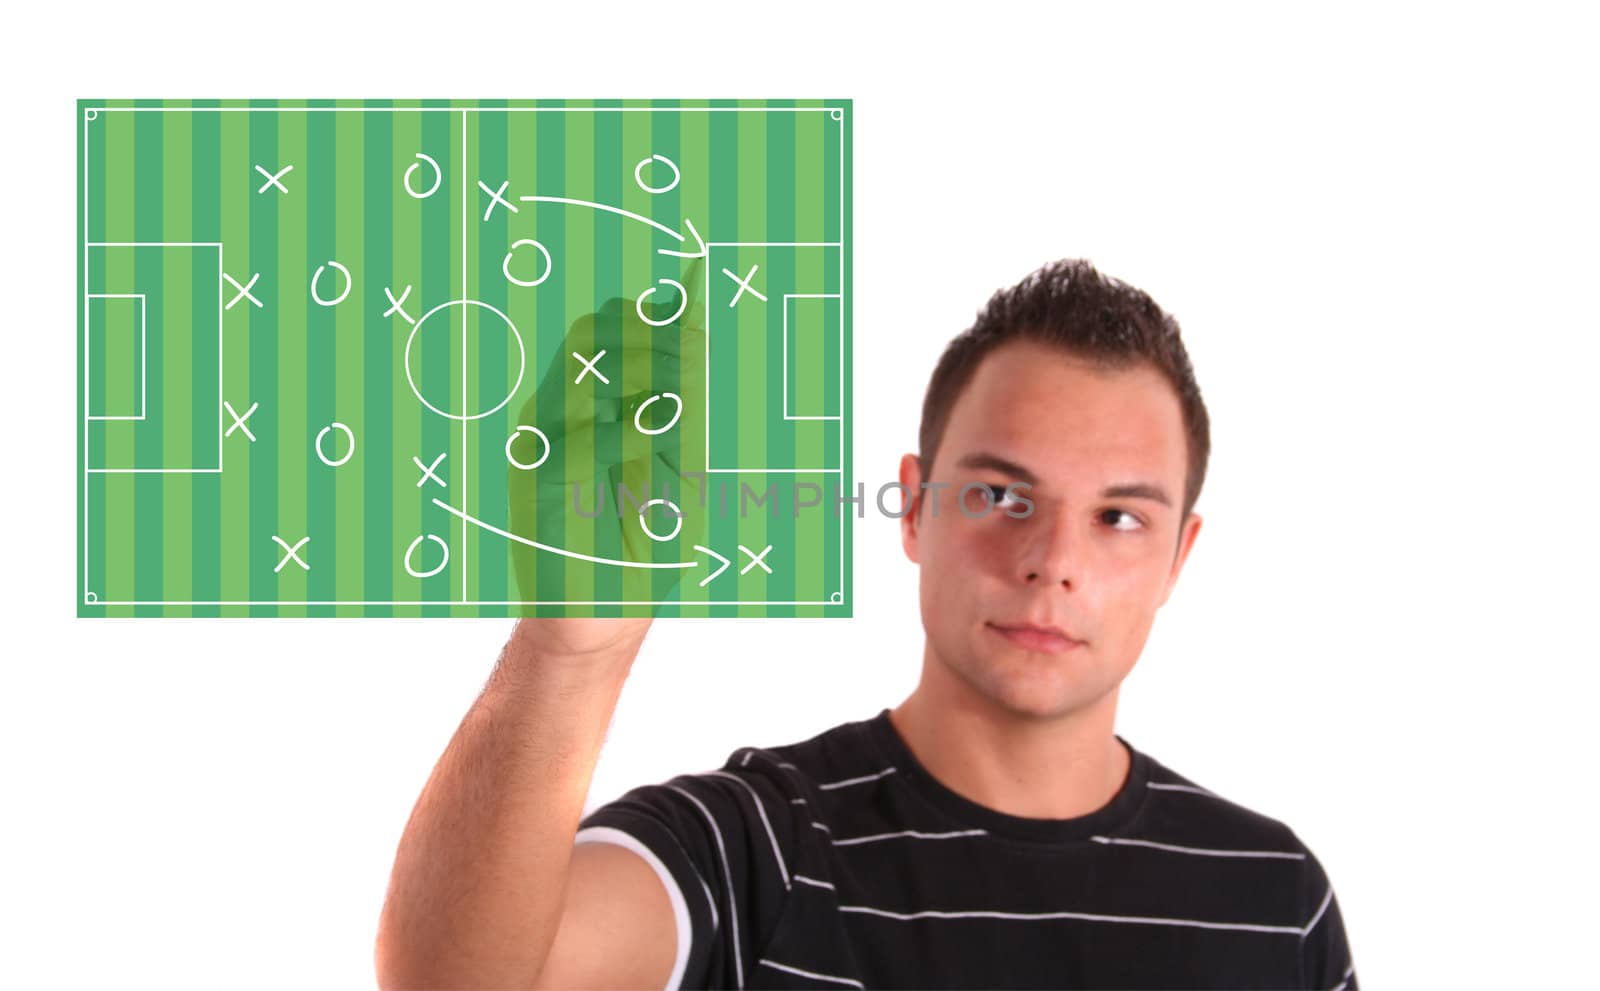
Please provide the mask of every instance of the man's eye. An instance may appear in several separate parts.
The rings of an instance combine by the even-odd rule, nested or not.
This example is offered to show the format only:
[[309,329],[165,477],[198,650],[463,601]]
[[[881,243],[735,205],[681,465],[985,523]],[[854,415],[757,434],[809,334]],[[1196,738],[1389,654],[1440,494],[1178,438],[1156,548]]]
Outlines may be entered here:
[[1143,525],[1136,516],[1124,510],[1118,509],[1108,509],[1102,511],[1101,518],[1121,516],[1127,521],[1127,525],[1118,526],[1113,518],[1112,525],[1113,529],[1126,530],[1139,529]]
[[1012,505],[1021,504],[1009,493],[1009,487],[1004,486],[987,485],[991,495],[991,504],[997,508],[1007,508]]

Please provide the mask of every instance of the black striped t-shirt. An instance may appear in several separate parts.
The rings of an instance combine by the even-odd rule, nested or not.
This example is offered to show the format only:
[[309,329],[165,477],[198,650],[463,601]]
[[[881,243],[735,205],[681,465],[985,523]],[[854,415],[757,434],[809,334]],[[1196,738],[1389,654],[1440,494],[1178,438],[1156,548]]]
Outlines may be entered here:
[[576,841],[621,843],[643,856],[665,883],[677,919],[678,953],[668,988],[1286,988],[1357,989],[1352,957],[1331,883],[1315,856],[1287,825],[1225,800],[1128,745],[1132,763],[1125,784],[1105,807],[1074,819],[1027,819],[988,809],[945,787],[918,764],[884,711],[870,719],[845,723],[802,743],[735,750],[723,768],[635,788],[583,818]]

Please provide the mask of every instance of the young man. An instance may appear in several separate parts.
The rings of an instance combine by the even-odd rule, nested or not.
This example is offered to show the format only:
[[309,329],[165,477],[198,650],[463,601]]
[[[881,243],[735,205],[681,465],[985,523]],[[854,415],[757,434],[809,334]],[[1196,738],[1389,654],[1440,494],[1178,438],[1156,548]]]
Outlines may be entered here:
[[1202,526],[1193,511],[1209,456],[1208,419],[1177,325],[1144,294],[1079,262],[1050,264],[996,297],[943,354],[924,397],[919,454],[902,458],[898,480],[915,501],[901,519],[904,551],[918,565],[925,643],[920,684],[900,705],[790,745],[736,749],[721,770],[639,787],[577,821],[618,692],[650,620],[525,620],[426,789],[404,839],[380,930],[379,971],[384,986],[530,984],[542,987],[851,987],[1356,988],[1356,978],[1334,889],[1316,858],[1288,826],[1230,802],[1163,765],[1113,732],[1118,693]]

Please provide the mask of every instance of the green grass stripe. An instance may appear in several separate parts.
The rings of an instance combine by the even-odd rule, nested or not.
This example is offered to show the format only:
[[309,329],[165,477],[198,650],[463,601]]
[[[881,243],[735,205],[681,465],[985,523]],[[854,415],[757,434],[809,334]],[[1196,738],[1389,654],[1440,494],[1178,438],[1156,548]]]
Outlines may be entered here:
[[[307,293],[304,299],[306,322],[303,355],[306,387],[302,428],[297,445],[286,435],[285,454],[294,449],[305,480],[301,498],[306,508],[305,529],[316,559],[304,577],[307,599],[324,603],[336,598],[337,575],[342,571],[336,497],[339,469],[325,464],[315,448],[318,433],[338,418],[338,334],[340,313],[358,313],[365,295],[365,273],[340,252],[337,237],[338,160],[336,156],[336,113],[310,112],[305,115],[304,198],[305,205],[303,242],[307,270],[328,266],[319,291],[329,295],[343,291],[341,275],[328,263],[337,261],[351,272],[351,293],[335,307],[320,306]],[[306,616],[330,616],[336,613],[331,605],[307,605]],[[342,438],[325,437],[325,445],[342,443]],[[331,101],[313,101],[313,106],[332,106]],[[340,455],[336,450],[329,456],[336,461]]]
[[[163,599],[165,473],[144,472],[134,475],[134,600],[157,603]],[[134,241],[157,242],[167,240],[163,231],[165,190],[161,180],[164,165],[163,140],[165,113],[133,113],[135,177],[137,196],[134,207]],[[161,292],[161,305],[146,307],[146,408],[149,417],[134,434],[135,462],[140,468],[164,465],[164,439],[160,431],[175,401],[165,390],[165,343],[169,328],[166,293]],[[166,251],[134,248],[134,281],[141,290],[161,291]],[[160,605],[136,605],[135,616],[158,616],[163,613]],[[160,106],[159,101],[139,101],[139,106]]]
[[[770,373],[778,364],[776,350],[770,348],[770,317],[774,309],[771,299],[764,303],[747,292],[732,309],[738,332],[737,409],[737,467],[769,467],[767,430],[771,419],[780,415],[771,402]],[[752,242],[765,240],[768,185],[765,169],[768,122],[763,114],[740,114],[737,146],[740,179],[736,241]],[[767,543],[770,515],[778,500],[769,487],[789,480],[751,471],[740,473],[739,542],[759,552]],[[751,284],[771,286],[770,278],[764,279],[759,272],[771,273],[769,249],[740,247],[732,271],[744,279],[753,265],[760,267]],[[745,604],[772,598],[764,570],[757,568],[737,577],[739,598]],[[771,607],[751,604],[741,606],[739,616],[765,616]],[[754,495],[746,502],[744,486],[747,482]],[[739,560],[735,573],[744,565]],[[764,496],[764,505],[755,501]]]
[[[741,349],[738,323],[725,304],[729,298],[721,268],[738,264],[737,249],[709,249],[707,261],[711,291],[707,298],[707,332],[710,355],[708,409],[710,435],[709,468],[725,469],[739,465],[738,432],[738,365]],[[739,241],[739,201],[741,176],[738,161],[740,136],[739,113],[709,113],[708,166],[711,190],[706,229],[707,240]],[[737,598],[737,575],[740,567],[726,551],[743,541],[738,516],[742,474],[716,473],[708,475],[711,546],[730,558],[729,569],[708,587],[712,601],[727,602]],[[712,106],[738,106],[737,101],[717,100]],[[727,615],[727,611],[717,610],[712,615]]]
[[[641,210],[670,228],[684,233],[682,160],[677,112],[624,114],[625,136],[625,202],[636,202]],[[684,282],[688,266],[683,260],[656,252],[656,248],[673,246],[647,228],[635,230],[635,236],[647,239],[642,249],[629,248],[624,256],[630,287],[634,293],[664,277]],[[629,598],[662,601],[680,600],[686,586],[693,586],[703,574],[698,565],[694,570],[651,569],[639,576],[642,580]],[[671,391],[682,398],[688,413],[692,401],[678,375],[658,367],[647,350],[640,348],[631,381],[641,381],[653,395]],[[640,187],[632,174],[631,166],[652,155],[660,155],[679,167],[679,184],[669,191],[653,194]],[[693,549],[691,535],[703,528],[703,519],[684,519],[672,540],[651,543],[656,561],[699,561],[701,555]],[[695,493],[662,468],[660,461],[652,459],[652,498],[661,496],[665,484],[671,499],[686,514],[695,512]],[[677,428],[655,439],[653,447],[672,466],[682,465],[682,443],[692,418],[680,415]],[[648,518],[659,533],[670,533],[678,523],[661,510],[652,510]],[[659,347],[668,350],[682,348],[682,332],[677,326],[658,337]],[[651,186],[665,185],[664,167],[654,162],[641,173]]]
[[[431,464],[438,451],[423,447],[422,428],[424,410],[415,397],[405,375],[407,343],[415,328],[392,316],[394,350],[388,378],[393,385],[389,418],[393,426],[394,452],[389,487],[393,493],[393,534],[386,537],[393,548],[386,561],[393,585],[392,602],[417,602],[423,597],[422,580],[410,577],[404,567],[404,550],[413,539],[424,534],[421,490],[415,486],[420,477],[411,459],[419,456],[424,464]],[[413,198],[406,190],[403,175],[418,153],[429,154],[438,162],[442,154],[440,149],[423,147],[423,114],[393,113],[393,163],[390,168],[392,191],[391,283],[397,297],[410,285],[407,307],[413,320],[420,320],[436,301],[422,281],[422,261],[419,249],[422,234],[423,202]],[[448,542],[451,538],[450,521],[429,515],[437,536]],[[415,606],[396,606],[394,616],[418,616],[421,609]],[[419,569],[431,570],[433,559],[419,560]],[[424,546],[423,552],[433,552],[432,546]],[[448,476],[448,464],[440,467]]]
[[[561,385],[566,364],[568,280],[566,266],[558,266],[538,288],[536,338],[541,375],[533,403],[537,416],[533,425],[545,424],[554,447],[545,464],[562,468],[562,479],[569,478],[569,452],[554,429],[565,413],[565,390]],[[523,142],[512,141],[514,173],[532,175],[535,180],[534,196],[568,190],[568,162],[563,150],[567,142],[565,113],[533,113],[516,117],[517,135],[525,135]],[[566,586],[569,559],[558,555],[513,548],[522,589],[519,600],[527,604],[518,608],[521,615],[553,615],[559,611],[535,603],[560,598]],[[526,491],[513,519],[526,518],[532,526],[515,526],[512,530],[556,546],[566,546],[571,516],[564,486],[550,505],[540,505],[531,491]],[[534,222],[532,233],[552,254],[552,264],[566,244],[571,211],[555,204],[531,203],[525,208]],[[526,576],[534,577],[530,592]]]
[[[614,213],[594,211],[593,298],[597,307],[611,300],[627,297],[622,264],[625,225],[645,226]],[[622,201],[622,113],[598,113],[593,116],[593,135],[590,145],[593,185],[590,197],[597,203],[618,204]],[[620,502],[613,507],[619,511],[598,519],[592,553],[611,559],[628,561],[640,559],[628,550],[628,543],[640,544],[636,516]],[[620,435],[596,436],[593,454],[596,461],[611,466],[610,479],[615,485],[633,484],[635,492],[641,484],[636,472],[626,472],[623,466],[633,455],[630,432],[626,427]],[[613,566],[599,566],[593,569],[593,597],[598,600],[614,601],[628,599],[625,572],[639,570]],[[602,327],[594,343],[607,349],[610,356],[626,355],[627,345],[619,326],[608,321]],[[623,615],[621,606],[598,607],[604,615]],[[596,101],[596,106],[616,106],[615,101]],[[637,499],[641,505],[649,496]]]
[[[237,431],[226,437],[231,420],[224,411],[223,470],[221,477],[221,517],[220,566],[223,586],[222,601],[236,603],[253,599],[266,585],[253,571],[254,512],[251,505],[256,473],[248,441]],[[249,285],[257,258],[270,255],[266,245],[258,249],[250,226],[255,186],[251,155],[252,114],[220,113],[221,166],[219,191],[224,273],[242,285]],[[260,361],[271,360],[257,347],[256,336],[271,334],[271,324],[247,298],[234,302],[238,291],[225,280],[223,324],[223,399],[239,412],[248,406],[245,397],[250,396],[252,368]],[[251,607],[229,605],[221,610],[225,616],[257,615]],[[261,282],[257,282],[253,292],[264,293]]]
[[[83,479],[80,530],[86,546],[80,550],[84,571],[79,597],[81,603],[91,594],[99,601],[107,600],[106,559],[109,545],[105,530],[104,475],[88,473],[88,466],[106,464],[104,432],[92,430],[86,420],[81,422]],[[82,122],[82,162],[84,187],[81,204],[86,242],[106,240],[106,125],[109,115],[97,110],[95,120]],[[79,294],[103,291],[103,264],[93,265],[86,245],[80,253],[83,291]],[[91,312],[87,299],[79,298],[85,334],[80,338],[79,382],[84,382],[87,369]],[[91,405],[104,409],[104,386],[92,388],[86,383],[83,413],[86,417]],[[86,615],[105,615],[104,607],[97,606],[83,610]],[[97,106],[101,101],[85,101]]]
[[[309,195],[320,177],[311,174],[307,154],[307,122],[310,115],[296,110],[277,113],[278,154],[268,171],[294,164],[288,195],[274,188],[257,195],[277,202],[276,242],[279,279],[274,283],[270,298],[279,316],[276,329],[277,388],[258,397],[263,402],[256,421],[262,424],[260,444],[270,444],[275,458],[277,510],[272,531],[291,546],[310,534],[308,522],[312,509],[306,502],[308,442],[307,395],[309,391],[307,349],[312,320],[310,286],[313,269],[323,260],[311,261],[307,242]],[[305,616],[305,606],[296,604],[308,598],[309,572],[291,559],[277,571],[277,597],[282,603],[278,616]],[[314,539],[299,554],[311,568],[327,565],[327,547]],[[273,542],[274,568],[286,553]],[[324,287],[337,282],[337,273],[328,273]]]
[[[75,483],[76,527],[80,543],[75,560],[75,614],[80,617],[97,614],[98,610],[86,609],[86,591],[88,578],[87,555],[90,547],[85,535],[87,515],[87,444],[81,432],[78,439]],[[88,423],[90,388],[84,383],[87,318],[85,247],[81,245],[75,253],[78,289],[75,301],[77,320],[76,364],[75,369],[78,399],[76,410],[75,428],[80,430]],[[84,195],[87,190],[87,101],[80,99],[75,106],[75,123],[79,136],[76,163],[76,233],[81,242],[87,243],[87,212],[83,204]]]
[[[784,292],[799,289],[795,279],[797,256],[810,254],[813,249],[774,249],[770,250],[764,278],[756,280],[767,287],[766,317],[767,363],[764,371],[766,412],[762,419],[766,427],[764,458],[769,465],[805,466],[796,459],[796,435],[814,436],[818,421],[792,421],[784,418]],[[763,239],[776,242],[795,241],[795,114],[752,115],[766,120],[766,146],[762,156],[766,175],[765,216],[761,218]],[[776,517],[764,517],[766,534],[751,548],[758,553],[771,543],[768,563],[774,573],[769,575],[759,567],[751,570],[751,575],[761,574],[767,598],[778,602],[797,600],[792,564],[814,547],[796,541],[795,489],[802,476],[779,474],[775,480],[783,494]],[[797,616],[795,605],[768,605],[765,615]],[[777,106],[793,106],[793,101],[774,101]],[[788,345],[792,352],[795,342],[792,337]],[[790,395],[791,406],[798,397]]]
[[[680,614],[702,616],[711,614],[706,606],[712,594],[709,586],[698,585],[708,572],[704,556],[691,545],[714,546],[710,516],[715,496],[709,491],[705,457],[706,421],[704,318],[706,312],[704,267],[708,260],[702,258],[696,284],[688,288],[700,300],[702,341],[693,354],[683,351],[684,375],[678,391],[686,403],[675,439],[675,463],[683,479],[682,507],[692,515],[698,531],[694,539],[679,539],[680,560],[696,560],[696,567],[679,578],[675,598],[686,604]],[[703,238],[711,236],[708,224],[711,216],[710,115],[704,112],[683,112],[662,111],[654,115],[656,145],[676,152],[661,151],[679,165],[683,175],[676,196],[675,213],[682,218],[691,218]],[[675,265],[676,259],[659,261],[668,271],[690,267]],[[671,107],[674,101],[662,101]]]
[[[566,317],[583,320],[597,309],[595,274],[590,270],[595,253],[598,211],[587,208],[558,205],[566,218],[562,247],[551,250],[561,268],[567,306]],[[596,196],[593,153],[596,123],[593,115],[568,113],[559,115],[565,124],[564,147],[566,162],[565,197],[593,202]],[[573,333],[556,356],[566,403],[565,424],[589,415],[592,384],[573,385],[569,352],[575,349],[590,355],[597,351],[593,334],[594,320],[587,318],[587,333]],[[606,556],[599,537],[616,518],[602,514],[592,520],[568,516],[564,543],[558,546],[594,556]],[[578,444],[562,444],[568,479],[581,480],[590,492],[600,485],[611,487],[611,496],[615,495],[614,476],[596,465],[594,449],[580,450]],[[565,597],[581,601],[597,601],[594,564],[565,557],[566,575],[560,586]],[[596,607],[594,615],[609,615],[604,607]],[[593,106],[577,100],[571,106]],[[561,609],[547,610],[556,615]]]
[[[449,188],[450,198],[449,267],[453,300],[473,300],[466,225],[476,188],[470,156],[471,127],[470,114],[458,110],[447,115],[452,138],[452,182]],[[450,359],[452,411],[462,416],[472,416],[470,372],[471,357],[484,327],[492,322],[479,307],[462,305],[454,310],[460,335],[452,334]],[[451,501],[469,511],[475,488],[471,475],[477,464],[477,452],[471,449],[472,420],[451,420],[449,424],[460,487]],[[448,597],[454,602],[468,599],[475,537],[472,526],[457,518],[460,535],[453,548],[455,557]],[[455,606],[446,614],[454,616],[471,615],[471,608]]]
[[[360,116],[363,165],[358,182],[365,221],[361,234],[364,266],[377,310],[361,325],[363,365],[359,468],[366,497],[359,506],[364,544],[361,596],[368,601],[395,602],[396,559],[410,543],[398,541],[405,533],[396,526],[394,516],[400,474],[412,466],[404,451],[394,444],[394,405],[398,391],[409,397],[409,390],[394,376],[410,325],[399,315],[381,316],[389,307],[383,288],[388,288],[400,299],[406,284],[394,277],[394,212],[402,195],[393,166],[400,161],[394,142],[396,113],[378,111]],[[391,616],[395,611],[390,605],[367,606],[366,615]],[[413,295],[404,304],[415,318],[417,301]]]
[[[842,188],[836,192],[843,200],[841,227],[829,240],[843,243],[842,283],[840,290],[846,303],[853,300],[852,247],[853,185],[840,176]],[[845,528],[843,572],[844,582],[842,616],[854,615],[853,570],[852,566],[854,517],[842,516]],[[853,148],[851,134],[853,123],[853,106],[850,100],[841,100],[840,154],[846,175],[853,169]],[[853,362],[847,361],[844,366],[844,380],[841,407],[847,426],[853,426]],[[844,467],[846,481],[853,484],[853,428],[843,431],[843,449],[840,462]],[[843,339],[848,349],[853,333],[850,318],[851,308],[848,304],[844,310]],[[825,175],[838,175],[834,171]]]
[[[200,391],[195,374],[195,349],[205,315],[196,313],[195,256],[215,257],[210,249],[167,249],[163,251],[162,317],[163,389],[161,394],[163,451],[172,453],[171,463],[179,464],[194,451],[196,427],[195,400]],[[160,591],[155,598],[175,602],[193,600],[193,473],[160,474],[161,505],[162,561],[157,570]],[[162,138],[163,238],[174,241],[192,241],[192,116],[189,112],[148,114],[160,127]],[[190,606],[167,606],[168,615],[192,615]],[[193,466],[214,465],[215,451],[203,462],[188,461]]]
[[[365,255],[363,180],[365,167],[364,113],[334,113],[334,201],[332,217],[334,252],[356,277],[356,288],[337,313],[330,365],[336,369],[337,399],[328,421],[346,424],[355,438],[353,454],[341,445],[349,441],[336,429],[330,431],[328,459],[337,461],[349,454],[349,459],[335,469],[322,464],[320,457],[315,466],[327,470],[334,485],[333,505],[328,508],[335,522],[334,544],[337,548],[337,572],[330,583],[332,599],[346,603],[364,600],[365,543],[363,508],[367,495],[363,466],[368,460],[393,458],[392,452],[370,447],[369,425],[365,419],[365,375],[367,326],[375,326],[382,335],[383,283],[374,280]],[[339,606],[334,615],[359,616],[365,611],[361,606]],[[347,101],[340,106],[356,106],[358,101]],[[318,423],[319,432],[329,424]]]
[[[271,188],[259,193],[257,165],[274,174],[281,166],[279,113],[251,113],[250,120],[247,176],[241,178],[250,190],[248,225],[252,264],[241,284],[257,273],[261,276],[254,294],[264,303],[262,308],[251,307],[248,334],[251,372],[243,394],[232,395],[232,408],[241,415],[254,403],[262,403],[253,419],[254,443],[239,429],[224,441],[225,466],[235,462],[226,455],[242,456],[250,462],[250,508],[247,544],[251,602],[250,615],[280,615],[279,608],[266,604],[280,599],[281,589],[277,571],[281,550],[271,538],[276,535],[293,545],[298,536],[283,532],[277,509],[277,416],[280,348],[283,337],[291,332],[295,316],[284,309],[288,293],[281,289],[285,278],[296,280],[300,273],[283,271],[278,241],[282,194]],[[270,100],[255,105],[272,106]]]
[[[510,245],[512,220],[519,215],[496,203],[485,222],[482,210],[491,204],[475,183],[481,179],[491,190],[510,180],[504,196],[521,211],[516,196],[530,192],[527,182],[508,172],[508,113],[472,113],[470,123],[471,196],[469,272],[472,296],[505,313],[520,333],[525,351],[533,344],[530,328],[512,312],[510,287],[501,270],[501,262]],[[496,452],[496,440],[509,437],[514,429],[512,415],[519,407],[519,397],[531,391],[533,355],[528,353],[523,380],[516,396],[498,411],[473,422],[468,432],[479,458],[471,465],[473,480],[469,506],[474,515],[509,525],[508,463]],[[512,597],[511,561],[506,539],[470,528],[469,597],[479,601],[505,601]],[[484,346],[473,352],[470,371],[471,399],[475,409],[487,408],[512,389],[517,371],[504,351]],[[485,101],[486,106],[502,106],[504,101]],[[478,614],[495,612],[494,607],[483,607]]]
[[[789,180],[794,188],[792,222],[793,240],[804,242],[824,241],[821,215],[825,203],[821,186],[822,133],[827,114],[820,112],[796,113],[793,122],[793,164]],[[803,479],[821,487],[821,504],[809,510],[804,518],[795,522],[792,538],[797,551],[792,586],[796,600],[826,600],[828,590],[823,551],[836,537],[837,527],[832,488],[838,476],[819,472]],[[802,337],[791,343],[791,394],[808,404],[819,399],[819,405],[797,406],[796,412],[810,414],[835,413],[837,408],[827,401],[828,366],[815,342]],[[797,291],[810,292],[826,290],[824,262],[829,253],[823,250],[797,251],[791,276]],[[792,449],[793,463],[810,467],[837,464],[827,460],[825,436],[834,432],[835,424],[824,420],[824,430],[797,439]],[[811,617],[825,615],[823,606],[796,606],[794,615]],[[836,308],[827,301],[808,301],[813,311],[831,314]],[[823,396],[801,391],[800,383],[822,384]],[[816,332],[827,333],[830,329],[825,322]],[[799,556],[802,546],[810,551]]]
[[[412,247],[418,258],[420,298],[424,309],[455,300],[458,275],[454,270],[453,231],[458,224],[456,200],[459,194],[460,166],[454,154],[460,128],[453,113],[426,113],[421,116],[422,144],[444,173],[437,191],[420,202],[421,223],[419,239]],[[438,452],[448,452],[439,473],[449,484],[443,493],[431,482],[416,491],[420,516],[431,531],[444,535],[451,548],[450,565],[439,574],[421,581],[421,599],[429,603],[445,603],[454,597],[459,586],[461,536],[465,523],[432,504],[435,495],[455,505],[461,494],[459,433],[453,420],[417,405],[424,464],[431,462]],[[438,409],[450,412],[458,401],[458,361],[463,309],[452,306],[428,322],[419,336],[414,354],[421,359],[419,386]],[[427,605],[421,610],[424,616],[450,616],[449,606]],[[449,106],[447,101],[429,101],[428,106]]]
[[[189,241],[224,243],[221,225],[221,119],[225,114],[197,109],[192,115]],[[204,473],[191,476],[193,494],[189,527],[191,543],[191,600],[220,602],[223,597],[221,576],[222,504],[222,474]],[[221,305],[225,300],[216,257],[212,251],[193,251],[191,275],[195,293],[195,331],[192,360],[195,380],[215,381],[226,352],[219,325]],[[208,465],[216,463],[223,417],[218,385],[206,393],[210,402],[191,402],[194,420],[190,446],[191,464]],[[196,604],[192,616],[217,616],[222,611],[218,605]],[[196,103],[197,108],[215,106],[216,100]]]

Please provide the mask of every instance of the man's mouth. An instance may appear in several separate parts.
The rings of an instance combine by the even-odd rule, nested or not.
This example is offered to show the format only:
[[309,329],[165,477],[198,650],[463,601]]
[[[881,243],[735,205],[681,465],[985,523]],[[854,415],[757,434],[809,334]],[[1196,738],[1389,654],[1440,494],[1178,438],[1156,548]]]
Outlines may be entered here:
[[987,627],[1006,640],[1029,651],[1048,653],[1061,653],[1083,646],[1084,642],[1068,635],[1056,627],[1024,623],[1016,624],[1003,624],[987,623]]

